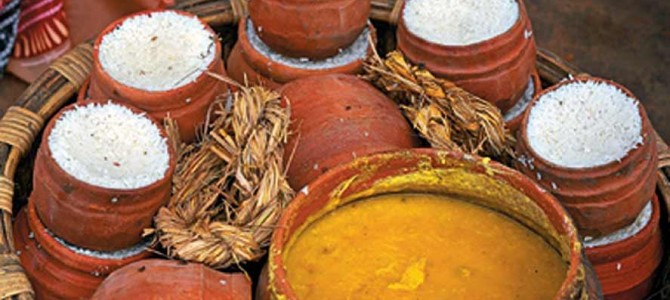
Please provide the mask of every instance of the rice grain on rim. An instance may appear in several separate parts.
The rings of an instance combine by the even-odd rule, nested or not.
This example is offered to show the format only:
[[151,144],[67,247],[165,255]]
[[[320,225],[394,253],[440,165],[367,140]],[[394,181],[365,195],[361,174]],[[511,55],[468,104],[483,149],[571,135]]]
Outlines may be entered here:
[[159,128],[144,114],[137,114],[123,106],[109,102],[103,105],[93,103],[83,106],[77,106],[65,112],[56,122],[48,138],[48,145],[54,159],[63,170],[77,179],[92,185],[115,189],[135,189],[147,186],[163,178],[169,167],[169,157],[167,139],[161,136]]
[[642,133],[642,118],[640,114],[637,100],[630,97],[618,88],[610,84],[592,81],[580,81],[561,86],[555,90],[541,96],[536,104],[531,108],[526,129],[529,145],[540,157],[556,165],[569,168],[586,168],[599,166],[623,159],[629,151],[635,148],[643,142]]
[[504,33],[513,27],[519,17],[519,4],[514,0],[407,0],[403,13],[403,19],[409,31],[426,40],[440,45],[459,46],[469,45],[490,39]]
[[115,80],[127,86],[148,91],[166,91],[186,85],[196,80],[215,58],[215,39],[212,35],[197,18],[182,15],[172,11],[164,11],[135,16],[126,20],[115,29],[104,36],[99,47],[99,60],[105,72]]

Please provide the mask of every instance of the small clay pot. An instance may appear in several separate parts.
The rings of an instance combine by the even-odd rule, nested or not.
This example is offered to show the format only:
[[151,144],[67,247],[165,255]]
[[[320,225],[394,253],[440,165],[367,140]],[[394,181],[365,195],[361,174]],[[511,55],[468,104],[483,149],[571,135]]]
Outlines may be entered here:
[[459,86],[472,93],[491,102],[500,108],[503,113],[515,105],[527,87],[528,81],[535,68],[536,46],[530,22],[523,1],[518,0],[519,10],[519,17],[514,25],[506,32],[488,40],[464,46],[446,46],[430,42],[410,32],[405,23],[403,15],[400,19],[397,32],[398,49],[414,64],[422,64],[435,75],[452,81]]
[[371,8],[370,0],[250,0],[249,5],[249,14],[254,23],[256,32],[264,42],[277,52],[290,57],[320,59],[330,57],[352,44],[366,26]]
[[[642,104],[637,103],[642,121],[642,131],[643,143],[630,151],[623,159],[600,166],[589,168],[566,168],[546,161],[531,148],[528,141],[527,130],[530,109],[526,110],[517,141],[517,150],[519,157],[515,163],[517,169],[534,179],[543,187],[554,194],[566,208],[584,236],[597,237],[606,235],[631,224],[645,205],[654,196],[657,179],[655,174],[658,160],[653,129]],[[634,99],[638,99],[624,87],[611,81],[597,78],[578,78],[573,80],[565,81],[544,91],[534,98],[530,105],[531,109],[543,95],[550,93],[564,85],[576,82],[593,81],[613,85]]]
[[[521,126],[522,122],[525,112],[530,105],[531,98],[522,109],[522,111],[516,116],[505,122],[507,127],[514,136]],[[533,98],[540,94],[542,90],[541,79],[535,70],[532,75],[532,81],[534,90],[532,97]],[[522,96],[522,98],[517,104],[524,100]],[[506,112],[510,114],[510,111]]]
[[154,259],[148,259],[135,262],[120,269],[111,274],[100,286],[91,299],[95,300],[114,299],[165,299],[202,300],[209,299],[232,300],[251,300],[251,284],[244,274],[239,273],[231,274],[219,272],[200,264],[170,260]]
[[350,75],[335,74],[299,79],[283,86],[280,92],[285,101],[291,102],[291,118],[290,135],[284,154],[284,161],[290,163],[287,173],[289,184],[297,191],[311,181],[328,170],[340,164],[371,153],[397,149],[411,148],[419,145],[417,138],[396,104],[382,93],[365,81]]
[[[35,161],[31,200],[35,205],[41,220],[53,233],[68,242],[83,248],[101,251],[113,251],[131,247],[141,241],[143,230],[152,226],[153,217],[158,209],[168,201],[171,191],[171,179],[177,162],[172,148],[168,144],[169,166],[163,178],[147,186],[135,189],[111,189],[92,185],[75,178],[60,167],[53,157],[47,141],[55,124],[65,111],[74,109],[79,104],[73,104],[63,109],[51,119],[43,134],[43,142],[40,146]],[[152,119],[153,123],[158,127],[162,136],[167,138],[162,126]],[[124,104],[135,113],[142,113],[142,111]]]
[[659,227],[660,213],[661,209],[657,197],[654,195],[652,217],[647,225],[639,233],[625,240],[597,247],[585,249],[586,255],[593,265],[602,286],[604,297],[609,300],[638,299],[646,299],[652,290],[657,269],[663,258],[662,233]]
[[284,257],[287,245],[301,228],[316,218],[360,199],[391,193],[425,193],[450,196],[469,201],[502,213],[528,227],[541,236],[560,253],[568,266],[565,280],[553,299],[600,299],[600,288],[592,269],[583,252],[576,228],[558,201],[547,192],[525,176],[500,164],[461,153],[440,151],[433,149],[414,149],[372,155],[338,166],[309,184],[309,188],[299,193],[282,214],[272,238],[269,253],[269,285],[266,289],[273,299],[297,299],[287,275]]
[[77,253],[57,240],[51,235],[40,221],[35,211],[34,202],[30,201],[26,207],[20,211],[14,223],[14,240],[21,263],[34,289],[37,299],[89,299],[106,276],[113,271],[129,263],[149,257],[151,253],[145,250],[133,255],[119,259],[106,259]]
[[[196,132],[205,119],[210,105],[215,101],[216,97],[227,92],[229,88],[223,82],[207,74],[209,72],[227,76],[221,58],[221,43],[215,42],[215,57],[208,67],[206,71],[201,74],[192,82],[178,88],[166,91],[147,91],[127,86],[117,81],[105,72],[99,60],[99,48],[104,36],[109,33],[126,20],[135,16],[160,12],[159,11],[146,11],[134,14],[118,20],[109,25],[98,37],[94,45],[93,60],[93,67],[90,80],[89,96],[94,99],[111,99],[132,105],[146,111],[155,118],[162,121],[168,115],[178,123],[182,142],[193,142],[196,137]],[[213,30],[205,23],[201,21],[207,30],[211,32],[212,36],[216,36]],[[197,17],[188,13],[180,11],[174,11],[180,14],[190,17]]]
[[[250,42],[247,30],[247,20],[241,20],[238,26],[238,40],[227,62],[231,78],[240,83],[245,83],[245,75],[250,85],[257,85],[261,84],[273,88],[277,87],[294,80],[307,77],[330,74],[360,74],[363,70],[363,66],[364,58],[357,59],[347,64],[331,68],[321,69],[309,69],[299,68],[281,63],[276,61],[257,50],[254,45]],[[374,26],[370,25],[370,33],[375,39]],[[368,49],[368,56],[372,50]]]

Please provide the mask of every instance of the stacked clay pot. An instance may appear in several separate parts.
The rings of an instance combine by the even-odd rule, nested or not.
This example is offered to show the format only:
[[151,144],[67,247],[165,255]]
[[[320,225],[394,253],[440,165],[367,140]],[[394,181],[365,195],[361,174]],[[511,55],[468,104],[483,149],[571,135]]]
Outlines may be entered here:
[[149,259],[135,262],[113,272],[100,286],[91,299],[97,300],[116,299],[168,299],[199,300],[210,299],[233,300],[251,300],[251,283],[242,273],[229,274],[216,271],[200,264],[169,260]]
[[[162,121],[168,116],[176,121],[179,128],[181,140],[185,142],[191,142],[195,140],[199,128],[204,122],[209,108],[218,96],[228,91],[228,86],[221,81],[207,74],[209,72],[221,75],[227,76],[221,56],[221,45],[217,42],[213,43],[214,58],[204,71],[192,82],[173,89],[162,91],[150,91],[126,85],[113,78],[104,69],[100,60],[100,46],[104,37],[113,31],[125,21],[138,16],[164,12],[162,9],[153,11],[145,11],[127,16],[112,23],[104,29],[95,41],[93,56],[93,67],[89,83],[87,96],[96,99],[110,99],[135,106],[146,111],[155,118]],[[207,24],[200,20],[204,27],[211,34],[213,41],[217,35]],[[181,11],[174,11],[181,15],[194,18],[198,17]]]
[[[518,134],[516,167],[558,198],[574,220],[582,236],[588,241],[594,239],[606,239],[633,224],[640,215],[644,207],[654,198],[657,179],[656,174],[658,159],[653,129],[643,106],[631,92],[617,83],[604,79],[589,77],[581,77],[564,81],[542,92],[534,98],[525,114]],[[538,154],[530,145],[528,132],[529,120],[533,108],[542,97],[567,85],[585,83],[602,84],[612,86],[633,100],[639,113],[641,123],[640,142],[626,153],[623,158],[593,167],[573,168],[558,165],[547,160]],[[624,240],[590,248],[586,252],[603,284],[603,292],[608,299],[636,299],[649,293],[656,269],[660,262],[662,250],[658,225],[658,205],[654,199],[654,211],[651,220],[642,231]]]
[[397,35],[398,49],[414,64],[423,65],[436,76],[448,79],[468,91],[496,105],[504,113],[515,105],[521,98],[535,69],[536,46],[530,21],[522,0],[517,0],[519,8],[519,16],[514,25],[504,33],[486,40],[466,45],[442,45],[427,40],[410,31],[406,23],[404,9],[398,24]]
[[167,135],[158,122],[139,109],[123,104],[115,104],[129,109],[133,114],[146,116],[166,141],[168,156],[168,165],[163,177],[146,186],[132,189],[118,189],[103,187],[85,182],[68,173],[54,158],[49,139],[54,128],[66,112],[71,112],[89,105],[111,105],[111,101],[87,100],[90,104],[75,104],[65,107],[54,116],[44,130],[42,142],[36,155],[32,190],[28,206],[15,223],[15,237],[22,264],[35,288],[37,295],[44,295],[45,299],[62,298],[77,299],[90,297],[105,277],[115,269],[150,255],[146,249],[150,243],[143,235],[144,229],[151,227],[153,218],[158,209],[168,201],[171,190],[171,180],[176,163],[172,147],[167,146]]
[[397,106],[394,102],[364,80],[351,75],[337,74],[311,77],[294,81],[283,86],[280,91],[284,101],[291,104],[291,135],[285,149],[284,161],[289,163],[287,173],[289,184],[297,191],[323,173],[336,166],[361,156],[382,151],[415,147],[419,145],[417,137]]
[[[249,4],[249,18],[240,21],[238,31],[238,40],[228,59],[228,69],[231,78],[239,82],[254,85],[261,84],[274,89],[278,88],[283,84],[293,80],[310,76],[339,73],[356,74],[363,70],[363,61],[371,51],[368,42],[368,36],[374,37],[374,27],[368,24],[368,17],[371,7],[370,0],[356,0],[316,1],[294,0],[285,1],[273,0],[251,0]],[[346,55],[355,55],[347,59],[343,59]]]

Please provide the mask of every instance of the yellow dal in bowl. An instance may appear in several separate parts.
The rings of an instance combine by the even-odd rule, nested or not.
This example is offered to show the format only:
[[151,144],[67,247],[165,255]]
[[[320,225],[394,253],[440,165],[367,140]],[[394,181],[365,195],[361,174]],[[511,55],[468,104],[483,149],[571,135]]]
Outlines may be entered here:
[[389,194],[353,202],[328,213],[300,229],[290,242],[283,255],[289,282],[299,299],[535,299],[553,299],[566,276],[567,266],[557,251],[536,234],[521,224],[498,212],[468,202],[441,196],[425,194]]

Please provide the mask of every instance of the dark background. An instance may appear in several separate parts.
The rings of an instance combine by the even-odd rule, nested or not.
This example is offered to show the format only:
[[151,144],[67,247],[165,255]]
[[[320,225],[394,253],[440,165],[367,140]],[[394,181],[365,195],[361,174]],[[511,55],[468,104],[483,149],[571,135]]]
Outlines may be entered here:
[[[653,124],[665,140],[670,140],[670,121],[666,121],[666,116],[670,116],[670,105],[666,104],[670,97],[670,27],[670,0],[524,0],[532,20],[538,46],[551,50],[589,74],[614,80],[629,88],[645,105]],[[16,98],[26,86],[11,76],[6,76],[0,82],[0,108],[3,112]]]

